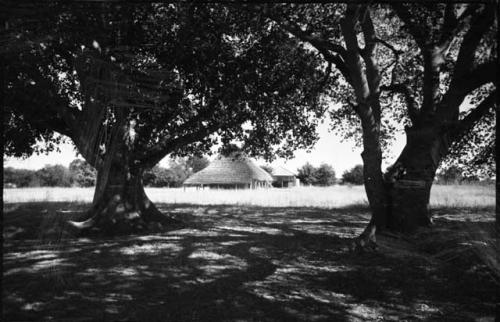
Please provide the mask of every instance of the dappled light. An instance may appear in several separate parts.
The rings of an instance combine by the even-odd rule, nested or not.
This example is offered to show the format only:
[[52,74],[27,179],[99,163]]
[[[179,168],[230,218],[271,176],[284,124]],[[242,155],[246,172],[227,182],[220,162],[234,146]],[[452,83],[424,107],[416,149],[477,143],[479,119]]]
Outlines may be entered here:
[[[434,228],[416,237],[422,240],[411,248],[381,241],[381,251],[358,254],[349,251],[349,244],[369,220],[368,210],[358,207],[337,209],[260,207],[226,205],[212,206],[159,204],[160,210],[186,223],[184,228],[152,234],[114,237],[77,237],[65,230],[62,218],[75,218],[83,205],[60,203],[32,204],[13,207],[4,215],[7,226],[24,232],[8,235],[4,229],[4,320],[66,319],[87,321],[144,320],[153,321],[234,320],[369,321],[383,319],[388,321],[491,317],[494,311],[495,274],[478,254],[486,254],[488,228],[493,217],[492,210],[469,213],[437,208]],[[468,229],[455,230],[457,225],[465,225]],[[447,249],[454,249],[459,253],[443,253]]]

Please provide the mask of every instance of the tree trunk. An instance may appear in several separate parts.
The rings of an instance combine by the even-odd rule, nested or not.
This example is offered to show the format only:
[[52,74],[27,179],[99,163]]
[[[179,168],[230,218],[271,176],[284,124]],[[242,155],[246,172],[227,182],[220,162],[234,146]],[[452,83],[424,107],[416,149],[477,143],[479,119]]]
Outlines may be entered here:
[[127,127],[122,127],[125,131],[115,131],[114,136],[109,144],[108,150],[98,171],[96,186],[92,208],[88,212],[84,222],[68,222],[71,226],[83,231],[90,230],[101,231],[108,235],[136,233],[141,231],[162,229],[166,226],[171,226],[180,222],[162,214],[145,193],[142,178],[144,169],[131,165],[131,150],[127,143]]
[[148,197],[145,193],[142,181],[142,170],[129,171],[119,162],[114,162],[111,166],[107,175],[101,171],[98,176],[99,181],[96,188],[96,198],[91,209],[88,213],[88,219],[80,223],[71,222],[72,226],[84,230],[92,229],[99,230],[109,235],[136,233],[143,231],[161,229],[179,222],[162,214]]
[[363,162],[363,173],[366,192],[372,214],[370,222],[362,234],[356,241],[356,247],[363,249],[367,247],[374,247],[376,240],[376,231],[382,231],[386,227],[388,218],[387,207],[388,195],[381,169],[382,153],[379,136],[379,128],[375,126],[376,122],[363,122],[363,145],[364,149],[362,154]]
[[385,176],[382,176],[381,167],[381,153],[379,149],[373,148],[376,144],[367,140],[362,155],[364,163],[364,172],[365,188],[372,213],[372,217],[367,227],[356,241],[355,248],[365,249],[374,247],[376,242],[376,235],[386,232],[405,233],[410,233],[422,226],[426,227],[432,224],[431,215],[428,208],[430,197],[430,193],[435,174],[441,159],[446,153],[449,146],[449,133],[444,133],[437,127],[431,127],[407,129],[407,144],[396,162],[388,171]]
[[438,128],[434,127],[425,127],[427,128],[407,129],[407,143],[399,159],[393,168],[397,168],[397,171],[392,173],[392,178],[386,178],[392,183],[390,191],[391,203],[389,210],[392,219],[388,222],[388,228],[392,230],[403,232],[411,232],[419,227],[432,225],[431,216],[428,208],[430,197],[430,193],[436,171],[442,158],[446,154],[448,147],[448,134],[440,132]]

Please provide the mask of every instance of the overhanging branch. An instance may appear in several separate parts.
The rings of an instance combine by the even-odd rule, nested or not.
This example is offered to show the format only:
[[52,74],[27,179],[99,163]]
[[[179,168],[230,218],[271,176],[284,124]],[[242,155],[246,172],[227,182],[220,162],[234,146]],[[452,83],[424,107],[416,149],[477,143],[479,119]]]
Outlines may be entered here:
[[494,107],[497,102],[496,100],[497,92],[496,90],[491,93],[475,108],[468,113],[458,124],[452,131],[452,140],[456,142],[460,140],[465,134],[473,128],[476,123]]
[[158,144],[149,151],[142,157],[138,159],[140,164],[145,167],[153,166],[163,159],[166,155],[178,149],[179,148],[192,143],[198,142],[209,136],[220,128],[220,124],[217,122],[196,131],[188,133],[177,137],[168,139],[163,142],[163,144]]
[[471,26],[465,35],[460,48],[454,73],[458,77],[459,77],[468,72],[473,65],[475,52],[482,38],[493,23],[496,10],[495,6],[492,4],[486,4],[481,12],[472,17]]
[[293,35],[300,40],[310,44],[323,55],[324,59],[334,64],[337,69],[338,69],[349,84],[352,84],[349,71],[346,65],[345,61],[347,53],[346,49],[342,45],[334,43],[322,37],[303,30],[295,23],[281,18],[270,10],[273,10],[267,5],[243,5],[242,8],[257,13],[262,13],[266,17],[278,24],[283,30]]

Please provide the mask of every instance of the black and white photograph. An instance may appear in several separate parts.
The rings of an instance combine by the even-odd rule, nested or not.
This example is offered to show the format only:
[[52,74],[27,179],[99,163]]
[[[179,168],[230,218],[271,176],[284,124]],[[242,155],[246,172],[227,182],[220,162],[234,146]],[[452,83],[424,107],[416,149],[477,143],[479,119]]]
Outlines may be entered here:
[[499,210],[496,160],[499,2],[495,0],[459,2],[431,1],[261,2],[235,1],[8,1],[0,5],[1,72],[3,124],[2,295],[2,322],[41,321],[81,322],[100,321],[257,321],[455,321],[492,322],[500,320]]

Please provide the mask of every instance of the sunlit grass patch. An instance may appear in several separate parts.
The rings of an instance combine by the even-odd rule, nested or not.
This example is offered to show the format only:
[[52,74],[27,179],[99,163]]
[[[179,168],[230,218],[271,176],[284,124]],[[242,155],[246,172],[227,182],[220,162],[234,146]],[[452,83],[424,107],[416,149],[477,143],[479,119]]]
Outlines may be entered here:
[[[228,205],[274,207],[309,207],[329,209],[347,207],[355,205],[368,207],[366,194],[363,186],[345,186],[338,185],[330,187],[301,187],[286,189],[271,188],[271,189],[240,190],[181,188],[146,188],[146,192],[152,201],[158,203],[204,205]],[[495,186],[465,185],[434,185],[431,192],[430,207],[435,208],[447,207],[452,208],[482,208],[495,207]],[[94,188],[45,188],[38,188],[4,189],[3,195],[4,201],[7,205],[15,203],[40,202],[63,202],[86,203],[92,202]]]

